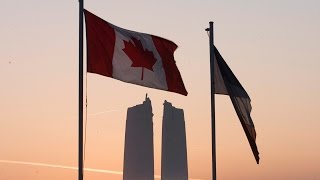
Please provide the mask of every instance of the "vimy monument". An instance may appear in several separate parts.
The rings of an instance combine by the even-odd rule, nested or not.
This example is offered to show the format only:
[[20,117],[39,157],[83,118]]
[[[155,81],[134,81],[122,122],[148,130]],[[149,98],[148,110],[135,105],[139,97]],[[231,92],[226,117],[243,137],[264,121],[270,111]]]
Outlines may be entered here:
[[[153,125],[153,115],[151,101],[146,95],[145,101],[141,104],[128,108],[127,115],[126,124],[125,141],[124,154],[123,177],[124,180],[154,180],[154,158]],[[186,143],[186,133],[184,115],[183,109],[175,108],[171,103],[164,101],[162,129],[161,167],[161,180],[188,180],[187,146]]]

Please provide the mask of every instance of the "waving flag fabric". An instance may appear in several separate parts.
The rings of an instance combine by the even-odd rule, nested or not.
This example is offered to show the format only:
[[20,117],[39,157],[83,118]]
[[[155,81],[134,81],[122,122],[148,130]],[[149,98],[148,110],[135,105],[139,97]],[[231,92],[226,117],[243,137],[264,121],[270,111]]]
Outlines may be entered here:
[[214,71],[215,93],[220,94],[229,95],[236,112],[246,135],[257,163],[259,163],[259,153],[256,144],[256,134],[254,125],[250,115],[251,109],[250,97],[249,96],[238,80],[224,60],[218,50],[214,46],[214,53],[215,57],[214,66]]
[[107,22],[86,10],[85,11],[86,30],[87,42],[87,72],[95,73],[101,75],[117,79],[126,82],[139,85],[178,93],[183,95],[187,95],[187,93],[179,71],[174,60],[174,52],[177,48],[176,44],[163,38],[147,34],[124,29]]

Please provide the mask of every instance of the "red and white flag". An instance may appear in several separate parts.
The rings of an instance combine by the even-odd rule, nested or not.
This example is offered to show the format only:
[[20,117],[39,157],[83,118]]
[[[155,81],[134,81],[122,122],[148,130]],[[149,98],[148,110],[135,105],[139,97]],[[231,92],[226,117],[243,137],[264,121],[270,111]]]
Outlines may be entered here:
[[184,95],[188,94],[183,83],[180,73],[175,63],[173,52],[178,48],[176,44],[168,40],[156,36],[124,29],[107,22],[88,11],[84,10],[86,25],[87,49],[87,72],[94,73],[113,78],[126,82],[148,87],[174,92]]

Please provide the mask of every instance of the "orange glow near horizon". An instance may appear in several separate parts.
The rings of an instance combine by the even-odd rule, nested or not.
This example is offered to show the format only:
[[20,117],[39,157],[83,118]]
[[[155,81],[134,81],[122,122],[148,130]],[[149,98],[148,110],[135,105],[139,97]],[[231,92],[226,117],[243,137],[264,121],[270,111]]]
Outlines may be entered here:
[[[85,179],[96,180],[122,180],[121,174],[110,174],[103,171],[110,170],[119,173],[123,171],[125,125],[127,108],[143,102],[146,92],[152,101],[154,137],[154,167],[156,176],[161,174],[161,145],[163,104],[164,100],[171,102],[175,107],[184,109],[186,128],[189,177],[211,180],[211,123],[210,116],[209,40],[205,30],[210,20],[214,21],[214,40],[216,46],[251,98],[252,110],[252,117],[257,133],[257,143],[261,160],[257,165],[243,130],[228,96],[216,95],[217,179],[228,180],[320,180],[320,110],[320,55],[319,51],[320,33],[320,1],[275,1],[277,0],[246,2],[233,0],[229,1],[152,1],[141,0],[128,2],[111,0],[105,2],[93,0],[85,2],[85,8],[115,25],[132,30],[153,34],[173,41],[179,46],[175,53],[175,59],[188,92],[187,96],[125,83],[110,78],[88,73],[85,91],[88,100],[87,115],[85,167],[93,170],[85,172]],[[0,18],[1,23],[0,64],[0,144],[0,179],[9,180],[77,180],[77,173],[74,169],[77,165],[78,149],[78,1],[50,1],[32,0],[20,2],[8,0],[3,0]]]

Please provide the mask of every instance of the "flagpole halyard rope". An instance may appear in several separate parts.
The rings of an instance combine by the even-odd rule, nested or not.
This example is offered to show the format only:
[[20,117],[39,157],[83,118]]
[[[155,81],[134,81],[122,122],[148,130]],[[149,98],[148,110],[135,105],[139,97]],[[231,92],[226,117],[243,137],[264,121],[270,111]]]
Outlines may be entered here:
[[87,88],[87,71],[86,73],[85,80],[86,78],[85,87],[85,92],[86,90],[85,94],[86,92],[85,97],[85,118],[84,133],[84,138],[83,153],[83,167],[85,167],[86,151],[87,134],[87,127],[88,117],[87,108],[88,110],[87,106],[88,108]]

